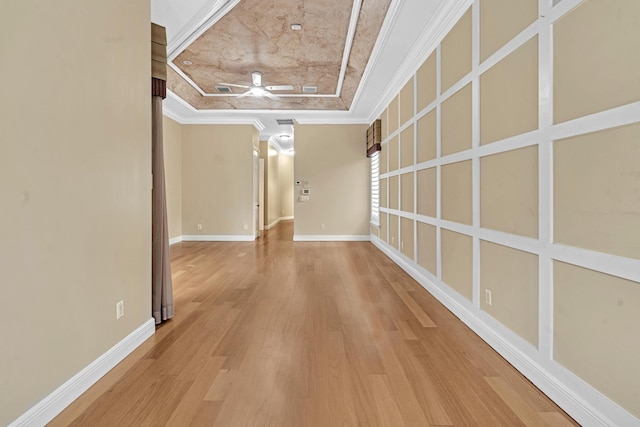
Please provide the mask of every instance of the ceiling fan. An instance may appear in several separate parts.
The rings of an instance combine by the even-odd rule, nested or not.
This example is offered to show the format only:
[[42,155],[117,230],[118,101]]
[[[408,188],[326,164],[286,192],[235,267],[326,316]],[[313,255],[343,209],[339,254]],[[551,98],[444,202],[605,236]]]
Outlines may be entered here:
[[290,85],[285,85],[263,86],[262,81],[262,72],[252,72],[252,83],[250,86],[230,83],[220,83],[220,85],[249,89],[245,92],[237,97],[253,96],[260,97],[264,96],[274,100],[280,99],[269,91],[287,91],[295,89]]

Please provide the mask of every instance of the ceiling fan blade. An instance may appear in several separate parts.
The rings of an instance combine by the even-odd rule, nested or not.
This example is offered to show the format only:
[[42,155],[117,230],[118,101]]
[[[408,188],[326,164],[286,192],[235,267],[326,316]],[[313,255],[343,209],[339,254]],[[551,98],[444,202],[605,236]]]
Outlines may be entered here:
[[235,84],[227,83],[219,83],[220,86],[228,86],[233,87],[246,88],[250,88],[250,86],[244,85]]
[[246,91],[248,92],[245,92],[237,96],[236,98],[240,98],[252,95],[251,91]]
[[274,95],[269,92],[265,91],[264,94],[267,98],[274,100],[280,100],[280,98],[279,97]]
[[266,86],[265,89],[272,91],[290,91],[294,89],[295,88],[291,85],[276,85],[272,86]]
[[252,78],[253,86],[262,86],[262,73],[258,72],[253,72],[252,74]]

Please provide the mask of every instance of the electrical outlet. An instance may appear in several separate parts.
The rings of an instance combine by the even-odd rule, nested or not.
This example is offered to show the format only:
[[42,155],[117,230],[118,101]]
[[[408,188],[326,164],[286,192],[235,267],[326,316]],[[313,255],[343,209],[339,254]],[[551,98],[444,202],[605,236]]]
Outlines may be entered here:
[[117,320],[124,316],[124,301],[122,300],[116,303],[116,318]]
[[197,230],[202,230],[202,224],[197,224]]
[[248,230],[248,228],[249,228],[247,224],[244,224],[243,226],[243,230]]
[[485,302],[487,305],[492,306],[492,294],[491,290],[487,289],[485,291]]

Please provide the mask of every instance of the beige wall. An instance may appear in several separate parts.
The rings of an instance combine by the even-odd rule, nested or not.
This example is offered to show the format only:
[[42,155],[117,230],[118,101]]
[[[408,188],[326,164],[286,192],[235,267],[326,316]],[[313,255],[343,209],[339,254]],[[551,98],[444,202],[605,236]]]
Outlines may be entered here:
[[472,64],[472,20],[471,7],[462,17],[453,28],[445,37],[441,44],[441,82],[443,91],[448,89],[471,70]]
[[265,158],[265,226],[274,226],[280,219],[293,217],[294,213],[294,161],[293,157],[280,153],[266,141],[260,141],[261,158]]
[[554,118],[557,123],[616,107],[640,100],[640,54],[640,45],[638,11],[640,4],[637,0],[619,0],[612,2],[601,0],[591,0],[577,8],[554,25],[554,82]]
[[480,215],[482,227],[519,235],[538,238],[538,146],[533,146],[520,149],[483,157],[480,164],[481,174],[481,187],[480,191],[481,201],[481,210]]
[[555,240],[560,243],[640,260],[640,166],[640,123],[632,125],[619,127],[557,141],[554,146],[555,164],[554,201],[556,208],[554,212]]
[[[257,132],[252,125],[183,125],[182,176],[182,229],[184,235],[208,235],[221,236],[253,234],[253,148],[256,144]],[[197,230],[197,224],[201,224],[203,229]]]
[[[436,80],[436,72],[437,66],[435,53],[432,53],[426,61],[422,65],[416,73],[416,83],[418,96],[417,97],[417,110],[418,112],[427,107],[430,103],[434,101],[437,95]],[[387,137],[383,131],[382,138]]]
[[442,103],[442,114],[441,127],[442,135],[441,140],[442,154],[445,155],[451,154],[471,148],[472,142],[472,92],[471,84],[468,84]]
[[483,24],[480,28],[480,55],[482,61],[486,59],[528,26],[534,22],[538,15],[538,0],[520,0],[516,2],[512,0],[483,0],[479,3],[480,13],[480,18]]
[[[151,318],[150,293],[151,231],[150,19],[149,2],[141,0],[82,3],[66,0],[43,2],[27,0],[0,3],[0,53],[3,62],[0,83],[0,249],[1,293],[4,323],[0,331],[0,425],[7,425]],[[125,317],[115,320],[115,304],[120,300],[125,300]]]
[[480,138],[482,145],[538,129],[538,39],[534,37],[486,72],[480,78],[480,89],[482,94],[480,102]]
[[[476,0],[480,28],[475,28],[470,10],[460,12],[461,18],[440,43],[440,62],[433,52],[407,81],[415,82],[417,111],[411,117],[412,100],[407,86],[398,89],[386,108],[389,125],[383,137],[381,183],[388,183],[388,207],[382,202],[380,236],[374,240],[422,272],[439,287],[477,320],[491,316],[514,334],[497,333],[542,366],[550,374],[566,368],[636,417],[640,417],[639,373],[640,345],[637,334],[640,281],[640,119],[629,105],[640,100],[640,1],[584,0],[552,24],[538,17],[552,12],[538,9],[538,0]],[[614,407],[584,393],[582,383],[565,376],[563,385],[602,412]],[[416,159],[404,155],[413,149],[412,126],[416,126]],[[415,239],[416,253],[405,245]],[[515,38],[529,27],[529,37]],[[398,131],[398,121],[405,124],[405,132]],[[576,118],[581,122],[555,125]],[[491,303],[487,302],[485,291],[491,291]],[[441,77],[440,93],[436,86],[437,76]],[[563,135],[553,142],[551,135]],[[604,112],[618,106],[621,110]]]
[[492,303],[488,304],[485,298],[481,298],[482,309],[501,322],[507,325],[515,332],[533,345],[538,345],[538,296],[539,292],[538,281],[538,257],[533,254],[481,240],[480,248],[481,296],[488,288],[492,293]]
[[260,159],[264,160],[264,197],[262,206],[260,208],[263,212],[263,225],[265,228],[269,225],[268,218],[268,205],[269,201],[268,186],[268,170],[269,164],[268,160],[269,150],[270,144],[265,140],[259,141]]
[[364,152],[363,141],[366,134],[367,125],[296,125],[295,130],[295,180],[309,180],[311,191],[310,202],[295,202],[295,217],[294,232],[295,236],[314,235],[355,235],[360,236],[369,235],[370,163]]
[[268,197],[266,221],[266,225],[270,225],[276,223],[280,217],[281,207],[280,176],[279,171],[280,167],[279,154],[272,146],[269,150],[267,161],[264,163],[268,163],[265,194],[267,193]]
[[294,213],[294,158],[291,156],[280,154],[279,157],[279,169],[280,209],[280,217],[283,218],[293,217]]
[[163,141],[167,206],[167,210],[169,234],[169,239],[182,236],[182,125],[165,116],[163,123]]
[[640,370],[637,366],[640,352],[640,335],[637,331],[640,320],[640,287],[638,283],[561,262],[554,262],[554,314],[555,332],[557,336],[554,352],[554,356],[558,362],[568,367],[575,373],[637,416],[640,409],[640,397],[637,392],[640,382]]

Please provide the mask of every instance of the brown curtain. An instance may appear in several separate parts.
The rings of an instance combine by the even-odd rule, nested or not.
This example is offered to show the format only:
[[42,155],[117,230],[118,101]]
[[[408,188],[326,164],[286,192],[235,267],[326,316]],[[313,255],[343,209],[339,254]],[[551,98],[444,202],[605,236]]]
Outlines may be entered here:
[[[166,196],[163,148],[163,123],[162,102],[166,94],[166,35],[163,27],[152,24],[152,169],[153,179],[152,202],[152,312],[156,325],[174,316],[172,279],[171,274],[168,226],[167,221]],[[158,64],[164,61],[164,66]]]

